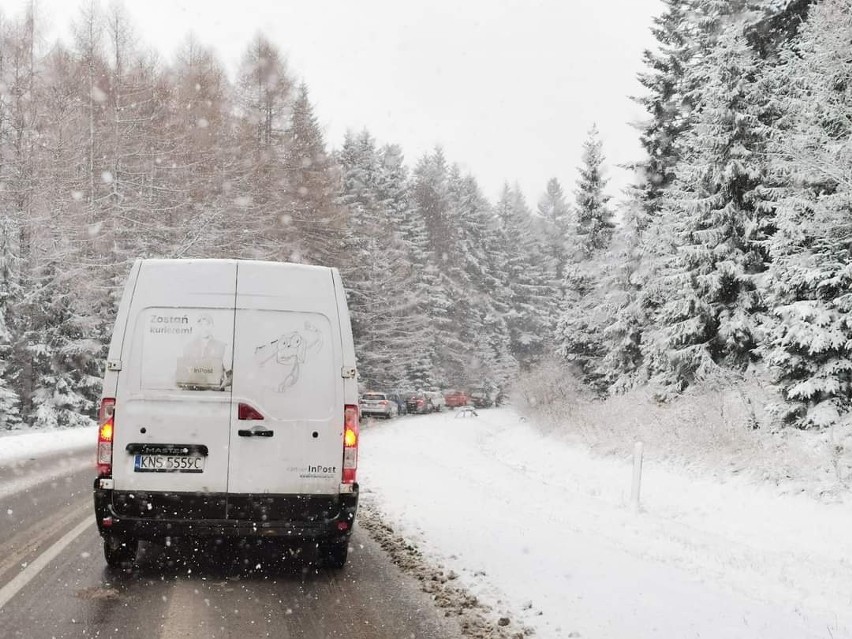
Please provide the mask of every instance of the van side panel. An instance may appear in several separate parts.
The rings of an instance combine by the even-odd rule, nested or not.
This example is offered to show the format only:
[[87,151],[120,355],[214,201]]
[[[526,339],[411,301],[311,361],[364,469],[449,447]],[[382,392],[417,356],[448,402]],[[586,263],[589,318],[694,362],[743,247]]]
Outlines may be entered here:
[[[343,428],[343,387],[340,331],[332,275],[329,268],[256,262],[239,262],[238,277],[233,389],[233,401],[237,412],[240,402],[260,412],[264,419],[240,420],[236,413],[231,425],[228,491],[231,495],[333,495],[338,493],[342,470]],[[259,513],[252,513],[251,500],[229,499],[236,507],[229,510],[229,517],[251,517]],[[246,434],[255,431],[271,431],[271,434]]]
[[[118,308],[109,348],[107,362],[121,362],[122,349],[128,325],[129,311],[141,266],[141,260],[136,260],[129,272]],[[111,369],[107,365],[104,375],[102,397],[114,398],[116,394],[120,371]]]
[[[356,362],[354,342],[349,311],[342,279],[338,270],[333,267],[332,271],[337,309],[337,314],[340,330],[341,347],[344,369],[356,369]],[[358,397],[357,374],[344,379],[344,404],[349,405],[358,405]]]

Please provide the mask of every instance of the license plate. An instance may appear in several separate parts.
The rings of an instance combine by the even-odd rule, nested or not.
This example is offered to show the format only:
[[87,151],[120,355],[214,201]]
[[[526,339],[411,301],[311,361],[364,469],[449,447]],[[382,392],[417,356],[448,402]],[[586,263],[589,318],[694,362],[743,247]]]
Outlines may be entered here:
[[203,472],[206,458],[202,456],[185,455],[136,454],[134,461],[134,472],[174,472],[197,473]]

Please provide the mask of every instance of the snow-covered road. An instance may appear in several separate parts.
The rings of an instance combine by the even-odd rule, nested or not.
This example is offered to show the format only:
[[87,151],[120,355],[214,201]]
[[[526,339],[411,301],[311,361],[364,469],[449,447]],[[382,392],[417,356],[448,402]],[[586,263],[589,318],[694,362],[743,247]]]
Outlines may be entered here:
[[380,510],[397,532],[415,543],[428,557],[459,574],[461,582],[500,613],[533,628],[540,637],[628,638],[657,637],[757,638],[852,637],[852,510],[841,504],[818,504],[808,497],[781,495],[777,488],[736,480],[697,479],[674,469],[661,468],[646,459],[640,513],[629,506],[631,460],[600,459],[541,434],[509,409],[481,410],[478,418],[457,418],[453,412],[368,423],[363,428],[359,472],[365,502]]

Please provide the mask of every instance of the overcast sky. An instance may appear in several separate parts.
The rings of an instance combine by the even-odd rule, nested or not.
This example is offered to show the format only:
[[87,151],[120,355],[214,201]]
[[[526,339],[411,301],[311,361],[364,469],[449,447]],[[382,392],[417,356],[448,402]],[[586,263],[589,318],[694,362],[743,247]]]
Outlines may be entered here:
[[[614,196],[631,179],[627,172],[615,166],[642,157],[638,137],[630,122],[642,117],[642,112],[628,97],[642,91],[635,74],[642,69],[641,50],[655,45],[650,31],[652,17],[662,12],[661,0],[157,0],[129,0],[124,3],[134,20],[140,44],[158,49],[167,61],[191,31],[202,43],[214,47],[229,70],[234,71],[247,44],[259,31],[265,33],[287,56],[292,74],[306,81],[329,145],[340,146],[345,130],[366,127],[380,141],[401,144],[410,164],[437,144],[443,147],[447,157],[475,175],[489,197],[495,199],[504,181],[519,184],[533,206],[551,177],[557,177],[569,193],[573,189],[583,141],[593,121],[601,131]],[[36,0],[48,41],[67,33],[69,22],[77,17],[80,5],[72,0]],[[0,0],[0,9],[8,16],[20,13],[22,0]]]

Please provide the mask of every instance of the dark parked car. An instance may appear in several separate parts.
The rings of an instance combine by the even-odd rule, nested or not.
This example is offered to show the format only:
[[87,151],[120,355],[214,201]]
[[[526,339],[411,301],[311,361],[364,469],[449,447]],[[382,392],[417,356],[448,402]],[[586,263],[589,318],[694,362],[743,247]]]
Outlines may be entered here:
[[410,414],[423,414],[433,412],[435,408],[430,398],[424,393],[416,393],[409,396],[406,401],[407,412]]
[[487,391],[480,389],[470,392],[470,398],[472,405],[476,408],[488,408],[493,406],[493,401],[490,395]]

